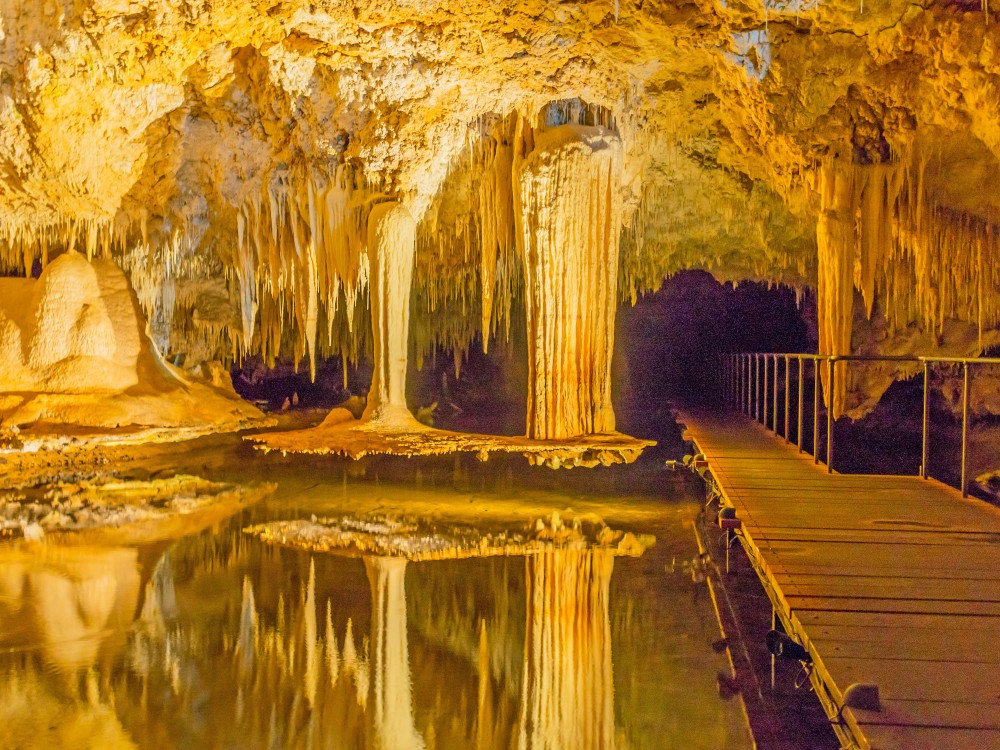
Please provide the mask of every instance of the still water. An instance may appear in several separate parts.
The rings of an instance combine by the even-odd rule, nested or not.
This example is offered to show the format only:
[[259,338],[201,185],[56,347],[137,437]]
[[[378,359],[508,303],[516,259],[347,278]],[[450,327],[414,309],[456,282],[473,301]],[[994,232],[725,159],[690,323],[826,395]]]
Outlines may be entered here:
[[[561,472],[529,468],[523,459],[366,460],[361,462],[254,454],[231,438],[214,438],[183,446],[146,450],[121,471],[139,477],[182,471],[220,480],[265,481],[278,485],[270,497],[206,528],[181,528],[162,541],[134,546],[8,546],[0,551],[0,748],[476,748],[664,748],[720,750],[751,747],[740,702],[719,698],[716,675],[729,667],[710,646],[720,635],[707,589],[693,561],[697,551],[691,524],[699,509],[697,489],[649,462],[604,470]],[[349,557],[270,546],[241,532],[252,523],[327,515],[402,515],[496,531],[526,529],[556,511],[564,518],[601,519],[613,528],[656,535],[656,544],[639,559],[592,550],[561,550],[523,557],[414,562],[382,557]]]

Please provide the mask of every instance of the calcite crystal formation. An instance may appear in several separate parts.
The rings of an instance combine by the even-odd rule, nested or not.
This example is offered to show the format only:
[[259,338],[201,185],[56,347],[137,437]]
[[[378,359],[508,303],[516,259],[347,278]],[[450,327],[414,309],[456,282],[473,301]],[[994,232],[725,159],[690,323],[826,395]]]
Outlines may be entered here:
[[372,329],[374,346],[373,361],[373,377],[362,419],[384,423],[388,427],[412,427],[416,422],[406,405],[405,390],[407,372],[410,296],[416,236],[416,225],[406,208],[397,203],[382,203],[373,208],[369,217],[368,243],[370,258],[370,290]]
[[549,519],[537,519],[532,529],[510,529],[490,531],[471,527],[446,527],[421,519],[381,516],[299,519],[266,523],[248,527],[243,531],[269,544],[351,557],[372,557],[393,558],[418,562],[423,561],[533,555],[552,550],[600,550],[611,556],[640,556],[656,542],[653,536],[610,529],[601,522],[588,521],[586,527],[580,520],[567,522],[557,513]]

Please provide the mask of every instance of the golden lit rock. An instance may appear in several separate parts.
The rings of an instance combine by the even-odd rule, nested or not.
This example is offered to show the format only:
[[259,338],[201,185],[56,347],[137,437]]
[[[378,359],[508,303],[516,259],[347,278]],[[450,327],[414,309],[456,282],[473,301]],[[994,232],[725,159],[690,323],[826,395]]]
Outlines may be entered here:
[[618,136],[604,129],[563,125],[523,134],[525,153],[517,153],[514,170],[518,246],[524,267],[529,371],[527,436],[536,439],[562,439],[586,434],[615,432],[615,418],[611,402],[611,360],[614,338],[614,319],[617,306],[618,249],[622,220],[621,190],[622,170],[621,142]]
[[[476,336],[486,350],[524,312],[529,357],[528,440],[578,440],[551,462],[604,463],[642,449],[622,436],[616,448],[581,439],[615,431],[610,371],[616,304],[656,288],[674,271],[700,267],[727,281],[750,279],[817,290],[820,352],[842,354],[930,347],[968,355],[990,347],[1000,327],[999,201],[993,184],[1000,165],[1000,31],[973,2],[916,6],[895,0],[866,3],[467,3],[458,10],[445,3],[245,0],[39,3],[5,1],[0,11],[0,273],[21,277],[0,280],[0,416],[5,424],[113,429],[209,431],[259,424],[260,416],[214,385],[207,389],[165,363],[204,369],[253,355],[316,365],[333,356],[345,363],[375,362],[376,380],[364,424],[326,424],[328,450],[349,455],[490,450],[485,441],[431,433],[412,424],[403,398],[406,367],[447,352],[458,370]],[[870,400],[879,383],[843,377],[831,403],[836,414]],[[287,451],[320,447],[317,433],[298,440],[273,435],[268,445]],[[857,325],[854,292],[875,325]],[[407,436],[380,434],[390,420]]]

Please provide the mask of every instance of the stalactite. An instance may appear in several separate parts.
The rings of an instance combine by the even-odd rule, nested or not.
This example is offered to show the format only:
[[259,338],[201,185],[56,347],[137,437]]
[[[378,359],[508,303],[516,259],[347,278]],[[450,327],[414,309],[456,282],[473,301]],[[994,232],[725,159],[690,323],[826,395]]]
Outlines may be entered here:
[[515,154],[514,177],[518,251],[524,268],[529,357],[528,437],[546,439],[615,431],[615,420],[611,400],[610,370],[617,299],[618,256],[621,227],[621,144],[618,136],[601,127],[564,125],[524,134],[525,145]]
[[[484,352],[488,350],[489,335],[492,330],[492,320],[499,272],[502,283],[509,272],[515,247],[512,186],[513,147],[491,138],[485,173],[479,183],[478,198],[481,260],[480,267],[482,327]],[[504,316],[509,321],[509,310]]]
[[[946,320],[959,320],[975,324],[980,332],[1000,326],[1000,243],[995,225],[989,221],[937,206],[934,196],[928,194],[925,180],[926,156],[904,152],[896,163],[870,165],[844,164],[832,159],[820,168],[819,187],[821,210],[817,225],[819,349],[822,354],[850,354],[854,288],[860,290],[869,318],[877,300],[891,330],[901,330],[912,324],[941,337]],[[835,415],[842,413],[849,384],[847,377],[839,377],[833,405]]]
[[[256,343],[265,360],[272,363],[283,348],[290,346],[294,359],[308,358],[312,378],[320,356],[350,352],[356,359],[358,340],[354,333],[358,295],[367,280],[366,232],[369,203],[375,193],[368,185],[360,183],[346,167],[340,167],[331,178],[313,174],[275,178],[260,195],[249,200],[236,212],[236,241],[228,271],[235,287],[233,297],[239,300],[240,330],[233,332],[241,355],[248,353]],[[325,336],[318,336],[322,322]],[[341,345],[346,338],[350,346]]]
[[93,217],[83,218],[66,218],[62,220],[38,225],[27,222],[9,223],[0,223],[0,273],[17,271],[30,276],[35,261],[39,261],[43,269],[55,255],[63,251],[82,249],[89,259],[96,257],[110,257],[113,251],[122,251],[134,233],[132,224],[128,221]]
[[[822,207],[817,226],[818,270],[817,298],[818,302],[819,353],[826,355],[842,355],[850,353],[850,341],[852,325],[855,233],[854,199],[855,195],[850,177],[835,168],[822,171],[820,189]],[[832,402],[829,397],[826,376],[823,372],[824,396],[836,415],[841,412],[846,394],[846,384],[843,378],[838,378]]]
[[512,117],[495,116],[478,121],[470,130],[466,153],[453,169],[447,182],[431,204],[418,229],[418,246],[414,276],[414,300],[411,335],[419,369],[424,358],[438,349],[459,353],[463,361],[474,338],[479,334],[486,350],[494,335],[509,340],[513,302],[520,294],[520,270],[514,247],[514,222],[512,212]]

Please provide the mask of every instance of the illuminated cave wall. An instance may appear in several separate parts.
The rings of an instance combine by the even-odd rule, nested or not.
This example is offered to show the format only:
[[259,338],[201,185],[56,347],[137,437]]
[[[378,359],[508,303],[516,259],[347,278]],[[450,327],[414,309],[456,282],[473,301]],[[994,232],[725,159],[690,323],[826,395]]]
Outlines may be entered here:
[[417,222],[409,334],[416,364],[447,349],[459,365],[474,340],[503,339],[530,300],[516,226],[518,133],[559,123],[612,129],[620,142],[620,170],[605,196],[618,245],[618,279],[607,291],[630,301],[679,269],[701,268],[723,280],[754,279],[817,291],[821,351],[935,348],[967,354],[997,342],[1000,302],[995,176],[1000,166],[1000,33],[976,4],[911,5],[900,0],[800,2],[592,2],[446,3],[238,0],[169,3],[157,0],[0,0],[0,272],[22,275],[70,250],[113,258],[128,274],[161,351],[186,360],[290,357],[307,367],[332,354],[354,361],[370,352],[368,213],[379,203],[397,201]]

